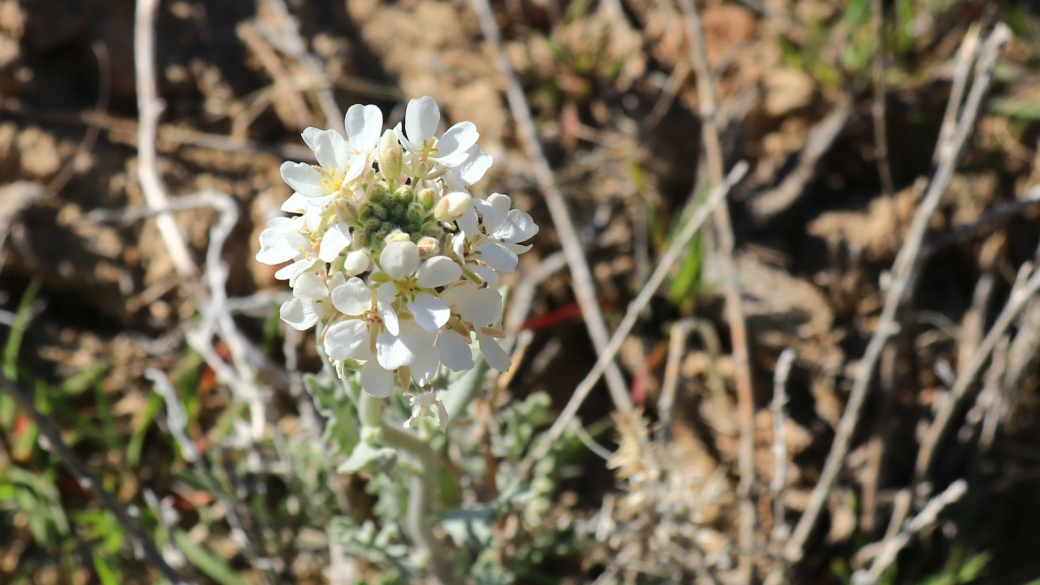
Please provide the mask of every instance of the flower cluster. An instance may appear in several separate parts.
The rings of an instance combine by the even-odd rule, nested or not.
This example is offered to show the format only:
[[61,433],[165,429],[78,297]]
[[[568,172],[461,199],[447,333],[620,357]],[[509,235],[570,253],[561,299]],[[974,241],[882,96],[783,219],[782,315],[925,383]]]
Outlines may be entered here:
[[496,288],[500,274],[512,273],[538,227],[527,213],[511,208],[510,197],[497,193],[480,200],[466,190],[483,176],[493,160],[477,146],[478,131],[472,122],[460,122],[436,137],[441,112],[432,97],[410,100],[402,127],[384,130],[382,115],[378,107],[354,105],[345,114],[346,139],[334,130],[306,129],[301,136],[315,154],[318,165],[285,162],[280,174],[294,192],[281,208],[295,216],[273,218],[261,235],[257,261],[272,265],[288,263],[274,274],[292,285],[294,298],[281,306],[280,319],[300,331],[318,325],[325,352],[342,376],[345,369],[359,369],[362,389],[376,398],[390,396],[397,376],[406,390],[413,381],[420,388],[430,384],[441,364],[456,372],[475,367],[470,345],[474,336],[487,363],[504,372],[511,363],[497,342],[504,301]]

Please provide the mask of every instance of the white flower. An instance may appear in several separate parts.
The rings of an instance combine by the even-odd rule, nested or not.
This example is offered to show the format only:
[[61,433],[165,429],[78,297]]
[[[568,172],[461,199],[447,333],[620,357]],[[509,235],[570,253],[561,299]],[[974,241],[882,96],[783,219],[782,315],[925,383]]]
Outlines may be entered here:
[[361,176],[369,165],[370,157],[377,148],[382,130],[382,113],[377,106],[355,104],[349,108],[345,115],[345,126],[348,138],[355,157],[346,175],[346,180],[351,181]]
[[297,278],[293,290],[294,298],[284,303],[280,309],[280,318],[289,325],[298,330],[305,330],[325,320],[333,311],[333,305],[330,291],[345,283],[345,278],[342,273],[337,273],[326,283],[321,277],[314,273],[304,273]]
[[306,225],[307,216],[299,216],[294,218],[275,217],[270,220],[267,227],[260,235],[261,249],[256,256],[257,261],[270,265],[275,265],[290,261],[293,262],[275,272],[275,278],[289,281],[293,286],[298,276],[313,269],[319,263],[319,251],[316,246],[315,240],[311,237]]
[[[501,334],[495,328],[502,318],[503,300],[499,292],[491,288],[482,288],[472,283],[467,283],[450,288],[442,293],[442,299],[449,304],[453,314],[458,315],[466,328],[475,332],[481,351],[489,365],[500,371],[507,371],[512,363],[509,357],[493,338]],[[472,359],[468,343],[470,338],[461,336],[456,329],[445,329],[436,341],[442,363],[457,371],[451,364],[463,365],[468,358],[469,367],[459,369],[468,369],[472,367]]]
[[447,130],[439,139],[434,137],[440,121],[440,112],[436,101],[427,95],[421,98],[412,99],[407,106],[404,125],[405,134],[401,132],[400,123],[395,129],[397,135],[405,149],[417,157],[419,164],[430,160],[446,169],[460,165],[470,158],[470,150],[476,143],[479,135],[473,122],[459,122]]
[[431,390],[414,395],[406,392],[404,396],[410,399],[411,411],[410,418],[404,422],[404,428],[417,428],[422,417],[431,417],[436,416],[432,407],[437,407],[438,426],[442,432],[447,431],[448,414],[442,402],[436,398],[436,393]]
[[388,243],[380,255],[380,269],[392,280],[379,286],[378,298],[388,312],[393,312],[392,319],[397,320],[397,314],[393,307],[406,308],[420,327],[434,334],[447,322],[450,313],[449,306],[432,293],[435,288],[447,285],[458,280],[462,273],[460,267],[452,260],[444,256],[436,256],[427,260],[420,265],[420,253],[417,245],[410,241]]
[[[497,276],[486,270],[484,266],[500,274],[509,274],[515,271],[518,261],[518,255],[529,250],[532,246],[519,244],[539,233],[539,229],[529,214],[517,209],[510,209],[511,199],[505,195],[494,193],[486,200],[472,199],[471,206],[455,221],[465,238],[465,242],[453,241],[453,247],[457,257],[466,259],[466,266],[475,272],[487,282],[497,282]],[[478,210],[482,216],[479,222],[477,216]]]
[[348,169],[352,164],[352,154],[349,145],[339,133],[334,130],[321,130],[314,128],[307,128],[302,134],[303,139],[314,152],[319,164],[317,166],[305,163],[284,162],[280,169],[283,180],[298,194],[311,200],[312,204],[323,205],[330,201],[340,191]]
[[321,261],[327,263],[333,261],[351,245],[351,235],[347,224],[339,223],[326,230],[321,240],[318,257]]

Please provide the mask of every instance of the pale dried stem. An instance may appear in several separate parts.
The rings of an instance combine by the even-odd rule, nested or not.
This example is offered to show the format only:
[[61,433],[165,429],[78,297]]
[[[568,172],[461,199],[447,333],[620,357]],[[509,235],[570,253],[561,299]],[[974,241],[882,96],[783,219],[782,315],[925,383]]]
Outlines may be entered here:
[[[255,21],[255,30],[280,51],[297,62],[301,69],[315,81],[327,80],[328,76],[324,62],[307,49],[307,44],[299,32],[299,24],[289,11],[283,0],[258,0],[258,4],[268,10],[276,20],[278,28],[271,27],[266,21]],[[337,130],[341,134],[345,134],[344,117],[335,100],[331,86],[327,83],[313,83],[318,103],[326,119],[326,127]]]
[[[754,408],[753,381],[749,357],[749,346],[743,309],[740,283],[735,261],[735,242],[728,206],[724,203],[715,209],[714,220],[725,300],[725,313],[730,332],[740,428],[738,465],[740,478],[737,491],[740,516],[739,544],[744,553],[740,560],[739,573],[741,582],[751,583],[753,579],[753,557],[756,516],[751,494],[755,481],[754,454]],[[717,104],[707,51],[699,15],[693,0],[680,0],[690,47],[690,56],[696,76],[703,144],[710,184],[719,185],[723,183],[724,164],[717,122]]]
[[689,334],[696,326],[695,320],[691,318],[685,318],[678,321],[672,325],[665,369],[665,374],[660,397],[657,402],[658,417],[660,422],[659,429],[659,435],[662,441],[669,441],[672,435],[673,411],[680,375],[680,368],[686,345],[686,340]]
[[797,166],[782,181],[777,187],[759,195],[750,201],[749,208],[756,221],[761,224],[766,223],[792,206],[803,195],[807,183],[815,177],[817,162],[831,147],[845,126],[852,112],[852,97],[846,94],[830,113],[812,127],[808,132],[805,144],[799,156]]
[[915,481],[919,483],[925,481],[939,444],[954,415],[974,383],[976,378],[992,354],[1000,338],[1004,336],[1020,313],[1040,290],[1040,270],[1036,270],[1028,263],[1020,269],[1019,276],[1010,294],[1010,298],[970,361],[959,373],[955,381],[934,420],[927,430],[922,440],[915,468]]
[[[603,355],[610,336],[599,306],[595,285],[579,235],[574,225],[566,202],[556,183],[555,177],[541,146],[524,92],[506,55],[501,36],[488,0],[472,0],[472,6],[484,35],[494,48],[496,65],[506,84],[506,97],[528,157],[533,165],[536,180],[543,194],[563,249],[572,277],[572,285],[590,336],[597,352]],[[610,394],[616,408],[628,416],[633,412],[633,405],[623,376],[618,366],[612,360],[607,367],[607,381]]]
[[899,552],[906,547],[914,536],[925,528],[936,523],[940,512],[951,504],[959,500],[967,491],[967,482],[960,478],[950,485],[946,490],[929,501],[920,513],[908,522],[899,533],[892,538],[887,538],[881,545],[880,551],[875,558],[869,570],[865,571],[857,571],[853,576],[852,582],[856,585],[874,585],[880,580],[885,571],[896,559]]
[[874,97],[872,105],[872,115],[874,119],[875,156],[882,188],[882,194],[886,197],[892,197],[894,190],[892,174],[888,152],[886,102],[886,59],[884,29],[884,11],[883,0],[872,0],[871,5],[875,37],[877,41],[872,66],[872,73],[874,88]]
[[802,559],[805,544],[818,519],[824,503],[843,465],[875,372],[878,359],[891,336],[899,330],[897,314],[911,291],[924,258],[921,253],[923,240],[929,225],[953,176],[959,154],[973,129],[983,97],[988,90],[1000,50],[1011,37],[1010,31],[1004,24],[998,24],[986,42],[977,69],[977,75],[955,130],[950,137],[950,148],[944,148],[940,164],[911,223],[906,240],[899,252],[893,266],[893,276],[878,323],[862,358],[856,367],[853,385],[833,442],[819,479],[811,494],[804,511],[784,551],[785,558],[792,562]]
[[774,372],[773,399],[770,406],[774,432],[772,451],[774,459],[774,472],[770,487],[773,498],[774,517],[773,540],[777,542],[786,536],[786,528],[784,524],[785,508],[783,500],[787,477],[788,450],[787,452],[785,421],[787,417],[786,406],[788,399],[786,389],[788,378],[796,357],[796,352],[792,349],[787,347],[779,356]]
[[963,99],[972,65],[977,57],[980,49],[981,24],[976,22],[972,24],[963,39],[957,55],[957,59],[952,79],[951,90],[936,146],[932,159],[933,164],[939,164],[944,154],[949,154],[944,151],[949,145],[958,121],[958,114]]
[[[139,116],[138,135],[138,177],[144,197],[148,205],[154,209],[164,209],[168,207],[168,201],[157,166],[156,144],[158,120],[164,106],[157,95],[155,74],[154,29],[158,0],[136,0],[134,41],[137,99]],[[198,271],[192,259],[184,238],[171,213],[162,211],[156,218],[156,225],[169,253],[176,271],[185,281],[194,282],[198,276]]]

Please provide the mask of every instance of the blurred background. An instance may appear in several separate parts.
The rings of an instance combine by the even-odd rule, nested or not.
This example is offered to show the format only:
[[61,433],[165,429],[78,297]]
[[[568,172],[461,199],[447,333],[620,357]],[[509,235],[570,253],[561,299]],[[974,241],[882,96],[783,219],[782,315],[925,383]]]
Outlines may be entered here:
[[[307,126],[342,127],[342,111],[354,103],[378,104],[391,127],[403,118],[406,100],[428,94],[440,102],[444,124],[472,120],[495,164],[473,193],[505,192],[542,227],[509,285],[505,327],[515,367],[490,374],[467,413],[431,442],[444,464],[436,534],[454,554],[462,583],[1022,583],[1040,577],[1040,402],[1037,398],[1040,303],[1034,267],[1040,234],[1040,42],[1040,9],[1030,0],[491,0],[161,0],[0,0],[0,340],[3,374],[31,398],[38,417],[0,393],[0,583],[153,583],[158,568],[137,554],[125,526],[67,466],[39,425],[44,416],[107,492],[134,511],[144,532],[185,580],[201,583],[406,583],[431,579],[395,527],[409,489],[377,471],[336,472],[350,452],[332,429],[357,414],[301,377],[322,368],[311,338],[283,328],[276,313],[290,289],[255,259],[259,233],[291,192],[278,175],[282,160],[314,160],[298,135]],[[621,375],[593,387],[558,446],[533,473],[523,463],[600,356],[591,319],[612,333],[670,248],[681,252],[615,355]],[[741,160],[750,168],[698,236],[674,243],[710,190]],[[583,252],[594,295],[578,299],[561,245]],[[186,243],[186,255],[172,254],[159,224],[171,218]],[[249,417],[248,404],[266,404],[266,421]],[[223,260],[227,282],[211,282]]]

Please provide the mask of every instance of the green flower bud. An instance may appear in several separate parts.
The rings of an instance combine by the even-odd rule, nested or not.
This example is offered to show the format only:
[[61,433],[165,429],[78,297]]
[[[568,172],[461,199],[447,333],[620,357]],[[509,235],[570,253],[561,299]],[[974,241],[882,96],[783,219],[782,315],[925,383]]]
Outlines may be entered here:
[[418,202],[423,206],[424,210],[429,211],[434,207],[435,201],[435,195],[433,190],[429,188],[424,188],[418,192],[417,197]]

